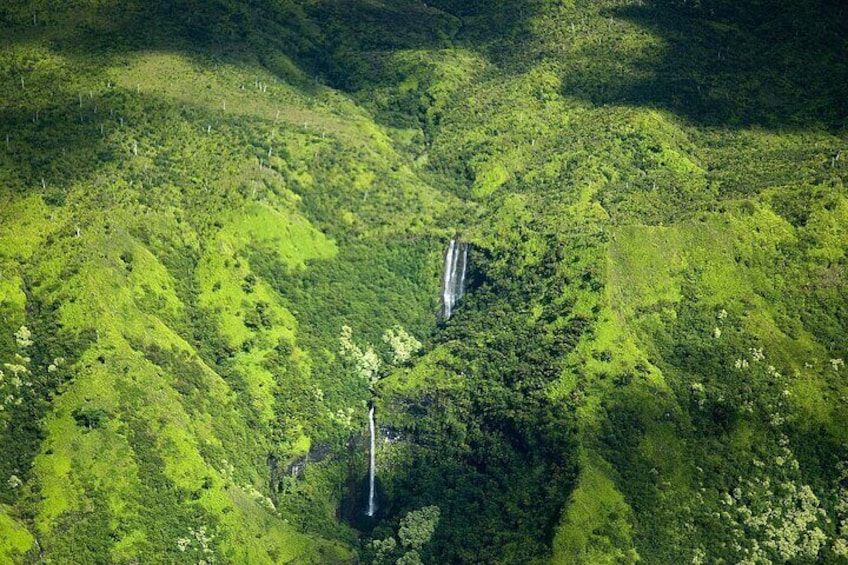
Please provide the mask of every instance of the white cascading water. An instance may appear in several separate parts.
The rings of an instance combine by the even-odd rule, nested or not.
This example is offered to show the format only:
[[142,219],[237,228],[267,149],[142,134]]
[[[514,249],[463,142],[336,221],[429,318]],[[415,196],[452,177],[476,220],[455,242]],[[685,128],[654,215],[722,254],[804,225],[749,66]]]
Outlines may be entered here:
[[450,242],[449,247],[445,256],[443,283],[442,304],[442,312],[444,320],[448,320],[452,314],[453,308],[464,293],[468,247],[467,243],[462,242],[457,238],[453,238]]
[[369,411],[370,452],[369,481],[369,486],[368,507],[366,512],[366,516],[373,517],[376,511],[375,475],[375,450],[376,446],[375,431],[374,406],[372,405]]
[[451,239],[448,250],[445,257],[444,271],[443,290],[442,300],[443,308],[443,315],[445,320],[449,319],[451,314],[451,309],[453,304],[452,291],[453,286],[451,279],[454,270],[456,239]]
[[462,246],[463,252],[461,273],[460,278],[460,282],[458,288],[458,294],[456,300],[461,299],[464,293],[467,262],[468,249],[468,245],[463,243]]

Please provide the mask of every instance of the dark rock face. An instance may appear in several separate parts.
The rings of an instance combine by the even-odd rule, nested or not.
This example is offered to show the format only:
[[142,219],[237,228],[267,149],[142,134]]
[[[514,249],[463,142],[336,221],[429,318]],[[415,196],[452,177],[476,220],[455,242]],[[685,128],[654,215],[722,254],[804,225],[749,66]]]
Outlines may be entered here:
[[307,457],[300,457],[292,463],[286,467],[286,475],[296,477],[300,477],[305,469],[307,464]]
[[308,461],[317,463],[322,461],[331,455],[331,451],[330,447],[326,444],[318,444],[313,446],[308,453],[307,458]]
[[288,476],[296,478],[300,478],[303,474],[308,464],[321,462],[331,456],[332,452],[329,446],[325,444],[319,444],[312,447],[308,453],[295,459],[284,466],[281,465],[281,460],[273,454],[268,455],[267,462],[270,472],[270,479],[269,483],[272,500],[277,504],[277,498],[282,486],[283,479]]

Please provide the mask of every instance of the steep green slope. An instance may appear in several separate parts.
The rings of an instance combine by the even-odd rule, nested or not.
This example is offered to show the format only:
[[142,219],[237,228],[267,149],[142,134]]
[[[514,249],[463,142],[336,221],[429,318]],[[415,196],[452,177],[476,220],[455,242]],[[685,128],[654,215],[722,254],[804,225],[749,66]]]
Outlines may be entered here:
[[[353,31],[340,45],[359,45],[384,32],[402,35],[389,47],[344,54],[356,97],[388,124],[418,124],[426,138],[417,158],[439,182],[480,207],[480,215],[467,218],[469,235],[477,245],[478,286],[420,367],[387,380],[382,391],[394,423],[421,442],[395,473],[408,508],[426,502],[459,514],[436,531],[433,562],[523,562],[547,558],[544,547],[533,548],[547,520],[561,516],[552,551],[556,562],[839,562],[845,558],[843,467],[846,455],[845,358],[844,235],[846,25],[845,12],[833,3],[514,2],[510,4],[430,2],[458,18],[423,42],[408,28],[340,26]],[[550,420],[519,401],[529,396],[541,400],[560,437],[545,426]],[[544,468],[564,459],[579,466],[577,477]],[[449,477],[457,472],[487,486],[455,485]],[[516,490],[528,496],[524,506],[509,505]],[[568,496],[561,514],[544,504]],[[532,519],[536,538],[519,532]],[[556,436],[556,452],[541,444]],[[416,421],[393,416],[406,410]],[[437,469],[430,483],[423,468]]]
[[[424,333],[434,322],[439,246],[433,219],[442,214],[447,200],[414,176],[383,130],[343,97],[313,83],[307,92],[281,81],[248,52],[234,57],[146,26],[140,7],[95,3],[57,10],[36,4],[4,8],[3,19],[11,28],[2,52],[4,148],[0,236],[2,264],[3,453],[0,491],[3,502],[3,560],[30,562],[38,556],[55,563],[186,562],[264,563],[348,561],[355,535],[334,518],[351,452],[343,446],[361,418],[367,387],[355,379],[338,379],[335,340],[320,341],[323,331],[339,332],[334,319],[313,319],[340,307],[330,299],[351,301],[339,314],[351,324],[378,327],[401,323]],[[280,475],[312,446],[327,446],[338,455],[306,474],[294,493],[279,500]],[[315,316],[299,315],[312,307],[293,288],[315,286]],[[155,7],[150,20],[175,14],[183,7]],[[350,272],[374,273],[374,280],[350,278]],[[132,36],[109,41],[122,25]]]
[[[8,2],[0,11],[4,32],[0,57],[0,274],[0,561],[16,563],[244,563],[331,562],[468,563],[840,563],[848,559],[848,354],[846,149],[848,18],[837,2],[617,1],[282,1],[263,4],[218,0],[211,2]],[[456,232],[472,244],[468,294],[448,323],[436,326],[442,251]],[[372,521],[359,516],[367,465],[367,401],[377,408],[380,512]],[[345,324],[361,348],[371,343],[385,364],[373,387],[338,349]],[[411,360],[391,365],[383,330],[401,325],[425,343]],[[437,525],[416,530],[410,524],[427,516]]]

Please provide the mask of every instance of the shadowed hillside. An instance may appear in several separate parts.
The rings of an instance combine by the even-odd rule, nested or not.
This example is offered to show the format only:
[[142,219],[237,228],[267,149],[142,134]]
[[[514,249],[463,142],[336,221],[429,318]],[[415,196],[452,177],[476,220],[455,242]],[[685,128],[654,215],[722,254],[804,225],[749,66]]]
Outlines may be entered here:
[[[595,104],[634,104],[665,108],[702,126],[762,127],[785,130],[824,127],[834,131],[844,130],[848,107],[846,88],[845,37],[848,30],[848,13],[836,2],[792,2],[782,1],[737,3],[720,1],[689,3],[657,1],[602,10],[599,15],[605,19],[610,31],[609,41],[577,50],[577,64],[570,67],[564,78],[564,94],[584,96]],[[633,56],[627,51],[634,43],[615,38],[624,20],[635,24],[656,38],[653,48]]]

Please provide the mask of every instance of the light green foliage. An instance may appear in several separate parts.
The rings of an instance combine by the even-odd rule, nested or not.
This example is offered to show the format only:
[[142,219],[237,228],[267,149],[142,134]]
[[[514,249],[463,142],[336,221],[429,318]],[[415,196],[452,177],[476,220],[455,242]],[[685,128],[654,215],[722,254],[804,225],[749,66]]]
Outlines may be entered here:
[[19,561],[22,555],[28,552],[35,542],[35,539],[25,526],[8,514],[8,507],[0,507],[0,557],[4,562],[13,563]]
[[383,341],[388,344],[391,349],[392,357],[392,363],[395,365],[401,365],[406,363],[411,359],[412,355],[420,350],[422,346],[421,342],[411,335],[402,326],[396,326],[385,331],[382,337]]
[[21,326],[15,334],[15,340],[18,346],[23,349],[27,348],[33,344],[32,337],[32,332],[25,326]]
[[393,536],[382,540],[376,539],[370,542],[371,549],[375,552],[374,562],[377,564],[384,562],[387,558],[387,557],[393,553],[397,547],[397,541]]
[[431,538],[438,524],[440,513],[440,509],[436,506],[428,506],[410,512],[401,519],[398,535],[402,545],[406,548],[414,550],[420,550]]
[[[372,346],[368,345],[364,350],[353,341],[353,331],[350,326],[342,325],[340,340],[340,352],[353,362],[355,374],[373,387],[382,376],[381,369],[384,363]],[[395,367],[407,363],[423,344],[399,325],[384,331],[381,339],[390,347],[391,365]]]
[[423,565],[423,562],[419,554],[416,550],[411,550],[404,554],[395,561],[396,565]]
[[382,362],[372,347],[368,346],[364,351],[352,341],[352,328],[346,326],[342,326],[340,339],[341,349],[341,353],[349,357],[353,360],[356,375],[372,386],[380,377],[380,370]]
[[398,565],[419,565],[423,564],[421,552],[430,541],[434,534],[440,518],[440,511],[439,507],[432,505],[408,512],[400,521],[396,537],[388,537],[384,539],[375,539],[369,542],[369,549],[374,552],[373,563],[377,565],[385,563],[394,563]]
[[593,456],[594,460],[586,459],[581,467],[581,472],[554,541],[553,563],[607,564],[639,562],[639,555],[633,547],[632,528],[629,522],[632,512],[624,498],[607,475],[608,465]]
[[[12,416],[6,412],[23,411],[22,405],[25,399],[30,396],[34,377],[31,367],[31,359],[27,353],[28,348],[33,345],[32,334],[26,326],[21,326],[14,334],[14,340],[18,350],[7,360],[0,359],[0,401],[0,426],[7,427]],[[20,480],[15,474],[9,480],[9,487],[16,488],[20,486]]]
[[795,559],[816,559],[828,537],[821,528],[826,512],[819,506],[819,500],[808,485],[797,486],[793,483],[779,483],[773,486],[767,478],[764,483],[749,482],[734,490],[733,495],[725,499],[725,504],[730,507],[727,513],[735,519],[738,538],[754,540],[753,548],[742,548],[746,555],[740,563],[772,563],[776,559],[787,561]]
[[836,527],[837,537],[834,541],[831,550],[838,558],[848,558],[848,487],[843,486],[845,478],[848,478],[848,467],[844,463],[840,463],[837,470],[841,473],[843,484],[839,486],[834,494],[836,501]]

